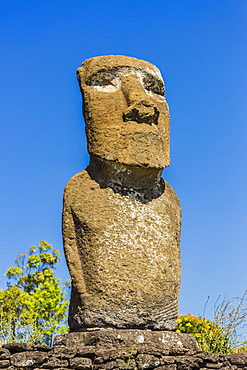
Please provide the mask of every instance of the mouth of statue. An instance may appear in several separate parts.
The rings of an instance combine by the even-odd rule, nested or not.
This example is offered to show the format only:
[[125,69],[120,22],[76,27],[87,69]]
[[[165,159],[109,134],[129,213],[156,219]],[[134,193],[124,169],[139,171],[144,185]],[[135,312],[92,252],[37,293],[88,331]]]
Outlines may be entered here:
[[144,120],[142,121],[138,121],[132,120],[127,122],[134,122],[138,124],[139,125],[144,125],[153,126],[157,126],[158,124],[159,123],[155,120],[149,120],[148,122]]
[[125,126],[128,131],[132,131],[132,133],[151,133],[160,135],[158,127],[158,123],[151,121],[147,123],[148,122],[138,122],[134,120],[132,120],[125,122],[126,126]]

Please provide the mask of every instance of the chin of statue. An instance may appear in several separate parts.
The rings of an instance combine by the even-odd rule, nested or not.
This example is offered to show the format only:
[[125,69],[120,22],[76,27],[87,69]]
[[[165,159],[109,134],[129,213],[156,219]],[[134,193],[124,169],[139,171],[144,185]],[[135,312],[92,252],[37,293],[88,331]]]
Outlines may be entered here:
[[169,144],[166,143],[162,140],[160,135],[154,132],[149,133],[148,135],[142,131],[132,132],[130,131],[119,137],[117,141],[107,141],[107,138],[98,136],[98,140],[94,141],[93,143],[89,143],[88,148],[89,153],[103,159],[124,164],[127,165],[161,169],[169,166],[170,162]]

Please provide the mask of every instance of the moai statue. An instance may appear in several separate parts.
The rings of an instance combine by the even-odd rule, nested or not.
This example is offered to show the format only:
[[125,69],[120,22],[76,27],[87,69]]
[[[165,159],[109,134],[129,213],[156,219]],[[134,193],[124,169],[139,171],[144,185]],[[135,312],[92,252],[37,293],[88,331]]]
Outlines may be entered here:
[[162,168],[169,166],[169,112],[164,93],[164,82],[157,67],[145,61],[125,56],[101,56],[86,60],[78,70],[78,78],[83,98],[83,112],[86,124],[86,130],[90,163],[87,169],[75,175],[67,184],[64,195],[63,228],[64,248],[68,266],[72,279],[72,290],[69,315],[69,324],[71,331],[82,331],[88,328],[99,328],[175,330],[180,282],[180,235],[181,213],[179,201],[176,194],[169,184],[161,178]]

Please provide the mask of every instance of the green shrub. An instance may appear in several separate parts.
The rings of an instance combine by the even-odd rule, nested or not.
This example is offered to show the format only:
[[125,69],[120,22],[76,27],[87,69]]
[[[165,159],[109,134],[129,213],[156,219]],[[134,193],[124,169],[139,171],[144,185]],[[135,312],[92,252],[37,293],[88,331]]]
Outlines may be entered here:
[[0,290],[0,338],[4,343],[13,342],[28,342],[36,344],[42,344],[51,345],[54,335],[68,331],[67,322],[67,314],[68,302],[64,290],[65,286],[60,286],[60,279],[55,276],[56,265],[60,258],[60,253],[45,241],[41,241],[38,247],[34,246],[30,247],[28,252],[18,256],[15,261],[16,266],[13,266],[7,269],[6,275],[8,279],[7,289]]
[[188,314],[179,316],[177,320],[178,322],[178,327],[177,332],[192,334],[196,337],[198,344],[201,350],[205,350],[214,353],[231,353],[227,336],[219,325],[200,316],[198,317]]

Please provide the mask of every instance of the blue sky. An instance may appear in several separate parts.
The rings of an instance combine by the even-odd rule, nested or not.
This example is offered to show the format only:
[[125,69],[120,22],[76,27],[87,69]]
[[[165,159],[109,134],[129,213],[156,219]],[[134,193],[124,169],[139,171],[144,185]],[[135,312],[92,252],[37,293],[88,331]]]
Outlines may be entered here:
[[[81,114],[81,99],[75,72],[84,60],[93,56],[112,54],[122,54],[150,61],[159,67],[165,80],[167,99],[171,114],[171,166],[163,171],[163,177],[173,186],[181,201],[183,216],[181,244],[182,266],[183,271],[180,300],[180,313],[201,314],[207,297],[211,296],[206,315],[211,319],[213,305],[219,294],[229,297],[241,295],[246,287],[247,235],[246,231],[247,187],[247,103],[247,4],[246,0],[179,0],[85,1],[81,0],[63,1],[2,0],[0,7],[0,43],[1,47],[0,70],[1,78],[0,101],[1,139],[0,152],[1,190],[0,229],[1,260],[0,271],[0,289],[5,287],[4,273],[16,256],[44,239],[62,252],[61,223],[62,197],[65,184],[74,174],[85,168],[88,162],[83,121]],[[64,282],[68,275],[64,257],[57,272]]]

